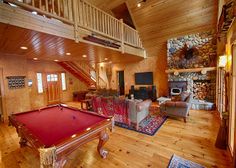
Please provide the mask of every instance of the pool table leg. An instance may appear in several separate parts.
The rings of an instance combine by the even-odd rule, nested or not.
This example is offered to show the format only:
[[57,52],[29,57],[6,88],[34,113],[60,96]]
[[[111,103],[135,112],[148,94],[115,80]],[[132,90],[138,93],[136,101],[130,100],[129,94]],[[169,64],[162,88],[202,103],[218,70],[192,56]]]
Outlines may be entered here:
[[109,135],[105,132],[107,131],[102,131],[99,136],[99,142],[97,148],[97,149],[99,153],[102,158],[106,158],[106,157],[108,153],[108,151],[107,151],[103,148],[104,144],[108,141],[109,137]]
[[21,147],[22,147],[26,146],[27,140],[26,139],[21,137],[19,142],[20,146]]

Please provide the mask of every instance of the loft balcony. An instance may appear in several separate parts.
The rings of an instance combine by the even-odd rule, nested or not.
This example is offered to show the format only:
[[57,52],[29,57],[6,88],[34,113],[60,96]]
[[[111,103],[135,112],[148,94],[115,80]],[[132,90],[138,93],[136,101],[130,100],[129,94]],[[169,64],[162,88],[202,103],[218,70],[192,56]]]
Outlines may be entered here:
[[[18,27],[26,29],[30,31],[34,31],[68,39],[75,41],[77,43],[81,43],[82,46],[91,45],[97,47],[101,47],[134,56],[140,57],[134,60],[139,60],[146,57],[146,53],[142,45],[138,32],[134,29],[123,23],[123,21],[117,19],[92,5],[82,0],[0,0],[0,19],[1,25],[4,24]],[[94,61],[99,61],[99,59]]]

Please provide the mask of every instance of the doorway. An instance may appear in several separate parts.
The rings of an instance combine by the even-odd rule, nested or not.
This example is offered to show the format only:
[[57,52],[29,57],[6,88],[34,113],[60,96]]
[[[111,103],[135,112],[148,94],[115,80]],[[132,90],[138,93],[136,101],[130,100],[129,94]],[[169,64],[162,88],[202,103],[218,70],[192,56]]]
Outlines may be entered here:
[[46,78],[47,84],[46,82],[47,88],[46,86],[47,90],[46,89],[48,104],[55,104],[60,102],[60,86],[59,75],[56,73],[49,73],[51,74],[46,74]]
[[124,77],[124,71],[117,71],[118,86],[118,90],[120,95],[124,95],[125,94],[125,90]]

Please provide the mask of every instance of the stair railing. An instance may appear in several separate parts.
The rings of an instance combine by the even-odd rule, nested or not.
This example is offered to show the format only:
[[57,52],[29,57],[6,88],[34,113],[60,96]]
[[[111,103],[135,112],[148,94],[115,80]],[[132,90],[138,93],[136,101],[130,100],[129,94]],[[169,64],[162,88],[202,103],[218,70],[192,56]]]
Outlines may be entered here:
[[53,18],[63,22],[74,26],[75,37],[75,41],[79,42],[79,32],[80,28],[89,30],[100,35],[114,40],[118,42],[122,45],[121,48],[123,49],[125,44],[129,45],[134,47],[143,49],[141,41],[138,32],[134,29],[123,23],[123,21],[119,20],[98,8],[83,0],[2,0],[6,2],[17,5],[17,6],[22,8],[31,12],[37,12],[37,14],[42,15],[49,18]]

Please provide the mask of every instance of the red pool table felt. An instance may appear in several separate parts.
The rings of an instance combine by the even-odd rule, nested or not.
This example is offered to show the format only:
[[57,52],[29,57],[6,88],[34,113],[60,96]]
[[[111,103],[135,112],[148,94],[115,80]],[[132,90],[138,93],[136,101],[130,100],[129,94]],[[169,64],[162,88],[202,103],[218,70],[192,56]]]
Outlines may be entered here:
[[45,147],[49,147],[57,144],[61,142],[66,138],[84,131],[88,128],[101,122],[109,118],[95,115],[70,108],[65,107],[53,106],[55,107],[45,108],[45,109],[28,112],[15,115],[17,121],[24,124],[27,129],[43,143]]

